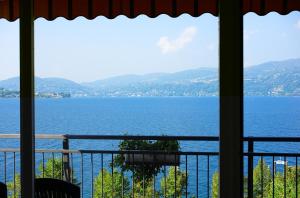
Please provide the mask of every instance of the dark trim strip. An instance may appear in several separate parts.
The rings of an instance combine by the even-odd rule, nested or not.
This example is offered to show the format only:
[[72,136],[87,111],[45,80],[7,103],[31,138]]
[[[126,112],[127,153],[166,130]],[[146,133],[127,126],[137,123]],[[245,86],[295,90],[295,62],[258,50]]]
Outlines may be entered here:
[[134,18],[134,0],[130,0],[130,18]]
[[174,16],[178,16],[177,13],[177,0],[172,0],[172,15]]
[[199,5],[199,1],[198,0],[194,0],[194,17],[198,16],[199,14],[199,9],[198,11]]
[[255,157],[260,156],[273,157],[271,156],[278,157],[300,157],[300,153],[290,153],[292,152],[284,153],[268,152],[247,152],[249,153],[244,153],[244,156],[251,156]]
[[72,0],[68,0],[68,18],[71,19],[73,18],[73,1]]
[[14,0],[9,0],[9,20],[13,20],[14,12]]
[[[216,10],[218,10],[219,12],[220,8],[220,1],[219,0],[215,1],[217,2],[216,5]],[[219,16],[220,13],[218,12],[216,16]]]
[[300,137],[254,137],[250,136],[248,137],[244,137],[244,141],[248,141],[261,142],[300,142]]
[[[201,14],[210,13],[215,16],[218,16],[219,4],[224,0],[190,0],[182,2],[186,0],[107,0],[54,0],[35,0],[40,7],[36,7],[34,11],[39,14],[34,18],[41,17],[47,20],[52,20],[57,17],[64,17],[67,19],[71,20],[79,16],[85,17],[88,19],[92,19],[98,16],[104,16],[108,18],[113,18],[122,15],[132,18],[144,14],[149,17],[154,18],[158,16],[158,14],[165,14],[171,17],[176,17],[183,13],[191,15],[198,18]],[[243,14],[253,12],[259,15],[264,15],[273,11],[283,15],[285,15],[293,11],[300,11],[300,4],[299,0],[274,0],[274,3],[270,0],[239,0],[246,6],[243,6]],[[11,21],[18,19],[21,16],[15,11],[20,9],[20,4],[21,0],[0,0],[0,17]],[[137,4],[138,1],[138,9],[131,4]],[[82,4],[75,7],[75,6],[74,2]],[[82,13],[81,5],[86,9]],[[63,7],[63,11],[60,7],[61,3]],[[96,4],[97,8],[93,8]],[[188,10],[184,10],[187,6]],[[103,4],[105,6],[98,6]],[[185,5],[182,8],[181,5]]]
[[151,15],[150,15],[152,18],[156,16],[156,0],[151,0]]
[[283,0],[283,7],[282,5],[283,11],[282,12],[284,15],[288,14],[288,0]]
[[259,13],[262,15],[264,15],[266,10],[265,9],[265,0],[260,0],[260,8]]
[[48,14],[49,20],[53,20],[53,1],[52,0],[48,0]]
[[93,18],[93,0],[88,0],[88,18],[91,19]]
[[113,18],[113,1],[111,0],[109,0],[109,9],[108,18]]

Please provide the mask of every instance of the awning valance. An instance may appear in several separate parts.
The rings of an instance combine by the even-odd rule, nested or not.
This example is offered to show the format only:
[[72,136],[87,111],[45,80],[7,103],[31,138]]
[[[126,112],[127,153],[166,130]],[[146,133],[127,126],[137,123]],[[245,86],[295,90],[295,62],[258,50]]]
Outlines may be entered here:
[[[176,17],[185,13],[195,17],[205,13],[209,13],[216,16],[218,15],[218,8],[219,0],[34,0],[35,13],[34,14],[35,18],[41,17],[49,20],[53,20],[58,17],[63,17],[70,20],[80,16],[82,16],[88,19],[93,19],[99,16],[104,16],[108,18],[114,18],[120,15],[124,15],[130,18],[134,18],[142,14],[146,15],[150,17],[155,17],[161,14],[166,14],[172,17]],[[259,15],[264,15],[270,12],[277,12],[281,14],[287,14],[292,11],[300,10],[300,0],[243,0],[243,13],[253,12]],[[13,21],[19,18],[19,12],[20,0],[0,0],[0,19],[2,18]]]

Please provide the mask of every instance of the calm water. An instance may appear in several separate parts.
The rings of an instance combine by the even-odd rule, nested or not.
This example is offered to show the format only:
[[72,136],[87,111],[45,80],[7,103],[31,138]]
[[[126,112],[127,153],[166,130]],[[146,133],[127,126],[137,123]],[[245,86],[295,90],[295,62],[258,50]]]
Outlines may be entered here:
[[[55,134],[60,133],[85,134],[141,134],[145,135],[149,134],[190,135],[217,135],[219,126],[218,102],[218,98],[209,97],[205,98],[113,98],[91,99],[36,99],[36,129],[37,133],[51,133]],[[245,97],[245,135],[273,136],[277,136],[283,133],[286,136],[295,136],[299,135],[300,121],[300,97]],[[0,99],[0,133],[19,133],[19,101],[16,99]]]
[[[69,134],[113,134],[118,135],[127,134],[150,135],[210,135],[217,136],[219,132],[219,112],[218,98],[214,97],[209,97],[197,98],[192,97],[188,98],[108,98],[86,99],[36,99],[36,133]],[[245,97],[245,113],[244,120],[245,136],[300,136],[300,97]],[[19,133],[19,100],[15,99],[0,99],[0,133]],[[70,144],[71,148],[78,149],[116,149],[117,142],[107,141],[77,141],[73,140]],[[300,149],[300,144],[259,144],[255,145],[256,150],[267,151],[278,150],[295,152]],[[210,150],[217,150],[218,144],[189,142],[180,144],[183,150],[195,150],[199,151]],[[37,141],[37,148],[61,148],[61,142],[56,140],[51,141]],[[15,140],[1,140],[0,148],[10,148],[19,146],[19,142]],[[195,172],[195,159],[190,159],[190,164],[189,170]],[[216,170],[217,166],[216,160],[212,160],[211,167],[211,174]],[[203,159],[200,162],[200,174],[205,174],[205,169]],[[85,184],[84,194],[89,195],[89,189],[90,183],[88,180]],[[201,189],[205,191],[204,183],[200,181]],[[0,155],[0,166],[2,166],[3,161]],[[194,183],[190,184],[192,190],[195,188]],[[89,164],[84,167],[89,170]],[[0,174],[1,181],[4,174]],[[196,176],[191,174],[192,179]]]

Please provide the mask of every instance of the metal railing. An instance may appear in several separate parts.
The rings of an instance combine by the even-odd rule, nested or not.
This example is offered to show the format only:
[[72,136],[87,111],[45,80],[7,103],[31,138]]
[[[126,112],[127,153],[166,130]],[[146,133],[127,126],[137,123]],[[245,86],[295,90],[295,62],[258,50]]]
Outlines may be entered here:
[[[300,156],[300,137],[245,137],[244,140],[248,145],[248,151],[244,152],[244,156],[248,158],[247,169],[247,186],[246,190],[248,198],[257,197],[278,197],[279,195],[276,196],[275,192],[276,188],[275,186],[276,180],[276,170],[277,162],[282,166],[280,171],[278,172],[283,174],[283,193],[281,193],[280,197],[289,198],[287,191],[287,170],[293,168],[296,174],[292,175],[295,184],[289,190],[295,192],[293,197],[298,198],[299,190],[298,182],[300,181],[299,171],[298,164],[298,159]],[[275,151],[259,152],[255,151],[254,147],[255,143],[268,143],[277,144]],[[295,143],[297,144],[293,152],[282,152],[279,143]],[[260,170],[259,178],[255,178],[258,179],[259,186],[254,186],[254,162],[256,161],[257,166]],[[264,175],[264,170],[270,173],[271,178],[265,178],[269,176]],[[288,166],[288,157],[291,162],[291,166]],[[265,184],[265,180],[269,180],[268,186]],[[264,189],[268,187],[268,190]]]
[[[51,139],[62,140],[62,149],[36,149],[36,165],[38,177],[54,177],[68,181],[80,185],[81,189],[82,197],[109,197],[121,197],[214,197],[217,190],[213,182],[218,166],[218,146],[212,151],[208,151],[202,148],[195,148],[197,151],[190,151],[185,148],[177,152],[149,151],[121,151],[117,149],[70,149],[71,140],[89,140],[108,141],[135,140],[159,140],[166,141],[175,140],[193,145],[201,145],[208,142],[215,143],[219,141],[218,137],[204,136],[133,136],[127,135],[123,136],[101,135],[57,135],[37,134],[35,139]],[[276,197],[277,173],[283,173],[283,197],[288,197],[287,186],[287,172],[291,169],[288,167],[294,167],[295,171],[295,196],[298,197],[298,185],[299,181],[298,159],[300,156],[299,150],[291,152],[256,151],[255,146],[264,143],[273,143],[278,144],[279,142],[294,143],[300,143],[300,138],[284,137],[245,137],[244,140],[248,147],[244,153],[245,162],[245,197],[266,197],[266,189],[271,192],[272,197]],[[0,151],[3,155],[0,159],[0,167],[3,162],[3,170],[0,176],[0,180],[6,183],[10,183],[10,194],[13,198],[18,196],[18,182],[19,158],[20,154],[18,149],[1,148]],[[154,174],[150,182],[145,181],[144,174],[149,166],[145,165],[147,155],[159,155],[164,156],[171,155],[178,156],[180,163],[172,165],[162,165],[161,170],[158,174]],[[125,172],[116,167],[114,162],[117,155],[133,155],[132,161],[133,171]],[[0,139],[19,139],[19,134],[1,134]],[[136,179],[138,166],[143,167],[143,175],[138,185]],[[259,183],[257,187],[257,178],[254,178],[254,168],[260,166]],[[280,156],[282,159],[283,167],[276,170],[276,161]],[[270,172],[271,178],[267,178],[263,175],[266,170]],[[272,184],[266,186],[266,178]],[[143,158],[138,164],[138,157]],[[286,165],[289,159],[291,166]],[[266,169],[267,164],[271,165]],[[112,181],[108,182],[107,177]]]

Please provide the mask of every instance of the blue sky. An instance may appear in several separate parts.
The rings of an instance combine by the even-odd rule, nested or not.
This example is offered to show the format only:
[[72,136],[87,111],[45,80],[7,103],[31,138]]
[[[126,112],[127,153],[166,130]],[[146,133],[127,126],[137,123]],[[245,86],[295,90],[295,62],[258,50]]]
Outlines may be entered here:
[[[35,21],[35,57],[36,75],[42,77],[61,77],[80,82],[86,82],[118,75],[131,74],[141,74],[157,72],[172,72],[201,67],[218,67],[218,18],[206,13],[197,19],[184,14],[176,19],[163,15],[153,19],[141,15],[134,20],[121,16],[111,20],[101,17],[91,21],[80,17],[72,21],[59,18],[51,22],[41,19]],[[245,15],[244,20],[244,65],[249,66],[268,61],[281,60],[292,58],[300,58],[300,12],[293,12],[286,16],[282,16],[276,13],[271,13],[266,16],[262,17],[252,13]],[[12,23],[5,20],[0,20],[0,80],[5,79],[19,75],[19,48],[18,21]]]

